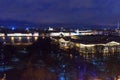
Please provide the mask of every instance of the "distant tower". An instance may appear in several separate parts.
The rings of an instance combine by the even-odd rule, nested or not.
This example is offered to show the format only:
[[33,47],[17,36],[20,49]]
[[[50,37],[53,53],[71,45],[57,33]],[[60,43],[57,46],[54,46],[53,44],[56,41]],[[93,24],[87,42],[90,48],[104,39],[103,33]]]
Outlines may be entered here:
[[51,27],[50,26],[48,30],[50,31],[52,31],[55,30]]
[[119,30],[120,28],[120,24],[118,20],[117,26],[117,30]]

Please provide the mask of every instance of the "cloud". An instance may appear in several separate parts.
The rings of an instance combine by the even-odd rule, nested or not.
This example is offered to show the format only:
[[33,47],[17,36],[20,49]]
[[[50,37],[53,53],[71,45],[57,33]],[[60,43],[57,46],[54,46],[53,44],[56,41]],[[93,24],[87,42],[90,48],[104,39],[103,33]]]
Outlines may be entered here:
[[8,19],[21,20],[25,20],[38,23],[42,22],[47,23],[52,23],[56,22],[67,23],[73,22],[84,23],[101,23],[103,22],[110,23],[114,22],[115,19],[112,18],[118,18],[120,15],[119,7],[120,3],[120,1],[118,0],[112,1],[114,0],[0,0],[0,18],[3,19]]

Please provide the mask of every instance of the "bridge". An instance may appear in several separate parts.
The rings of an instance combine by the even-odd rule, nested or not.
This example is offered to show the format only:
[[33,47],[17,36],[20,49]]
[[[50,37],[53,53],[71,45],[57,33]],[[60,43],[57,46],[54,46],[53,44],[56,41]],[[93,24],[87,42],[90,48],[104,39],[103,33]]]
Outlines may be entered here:
[[10,33],[4,34],[6,33],[0,33],[0,42],[1,42],[7,45],[30,45],[34,42],[37,41],[38,37],[39,37],[39,33]]

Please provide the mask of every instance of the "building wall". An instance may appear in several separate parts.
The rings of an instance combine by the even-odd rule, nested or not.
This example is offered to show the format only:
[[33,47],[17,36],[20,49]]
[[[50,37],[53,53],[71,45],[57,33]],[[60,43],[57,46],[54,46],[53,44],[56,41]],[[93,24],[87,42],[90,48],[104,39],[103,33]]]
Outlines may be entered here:
[[94,56],[99,53],[100,54],[103,56],[108,56],[113,55],[119,53],[120,55],[120,43],[113,41],[109,42],[105,44],[85,44],[68,41],[63,40],[65,39],[61,39],[59,40],[60,48],[64,49],[68,49],[73,47],[76,48],[77,52],[78,51],[80,52],[78,53],[87,59],[96,57]]

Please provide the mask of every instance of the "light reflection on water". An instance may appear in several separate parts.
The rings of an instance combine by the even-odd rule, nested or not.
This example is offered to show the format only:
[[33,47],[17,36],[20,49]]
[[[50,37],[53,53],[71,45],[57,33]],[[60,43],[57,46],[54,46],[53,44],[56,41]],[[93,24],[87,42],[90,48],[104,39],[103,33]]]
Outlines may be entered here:
[[22,36],[23,37],[19,37],[15,36],[17,37],[0,37],[0,42],[13,43],[28,43],[32,42],[32,43],[36,41],[37,41],[38,37],[34,36],[35,37],[28,37],[30,36],[26,37]]
[[16,62],[20,61],[19,58],[15,57],[11,59],[12,62]]
[[7,71],[13,69],[15,67],[9,66],[4,66],[6,67],[0,66],[0,72]]

